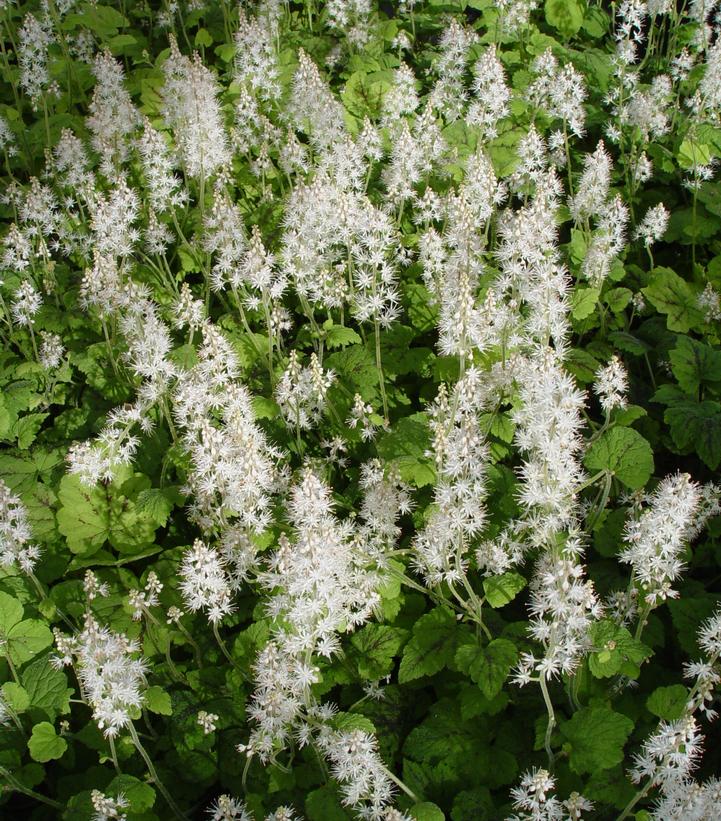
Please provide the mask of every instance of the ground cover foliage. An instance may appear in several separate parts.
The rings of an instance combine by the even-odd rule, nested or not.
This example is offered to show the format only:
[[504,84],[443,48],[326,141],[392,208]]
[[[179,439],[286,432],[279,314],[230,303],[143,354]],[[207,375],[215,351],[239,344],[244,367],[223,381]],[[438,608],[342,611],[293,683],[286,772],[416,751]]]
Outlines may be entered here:
[[0,471],[0,797],[3,817],[83,819],[419,819],[719,819],[719,739],[714,707],[721,649],[720,490],[712,481],[721,459],[721,186],[714,180],[721,151],[721,50],[714,3],[488,0],[227,4],[2,1],[0,140],[2,155]]

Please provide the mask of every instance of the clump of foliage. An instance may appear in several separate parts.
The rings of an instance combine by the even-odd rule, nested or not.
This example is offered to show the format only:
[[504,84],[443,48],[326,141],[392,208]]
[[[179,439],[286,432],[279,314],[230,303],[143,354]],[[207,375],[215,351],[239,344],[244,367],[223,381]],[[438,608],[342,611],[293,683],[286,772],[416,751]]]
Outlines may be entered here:
[[713,480],[721,459],[721,188],[714,178],[721,153],[721,42],[714,4],[629,0],[610,5],[571,0],[441,0],[220,3],[189,0],[155,3],[2,0],[0,107],[2,174],[0,253],[0,777],[3,814],[39,819],[156,821],[171,818],[416,821],[522,819],[717,819],[721,816],[716,691],[721,675],[721,489]]

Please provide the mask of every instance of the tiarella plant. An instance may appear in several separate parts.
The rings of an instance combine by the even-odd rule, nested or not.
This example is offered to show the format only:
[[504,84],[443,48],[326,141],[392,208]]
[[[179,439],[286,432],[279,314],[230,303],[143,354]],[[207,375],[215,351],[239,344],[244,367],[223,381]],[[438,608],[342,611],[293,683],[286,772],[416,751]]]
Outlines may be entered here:
[[191,819],[287,821],[456,821],[715,820],[721,817],[717,689],[721,676],[721,484],[721,221],[721,32],[714,3],[482,0],[167,2],[0,1],[0,215],[0,803],[6,816],[75,821]]

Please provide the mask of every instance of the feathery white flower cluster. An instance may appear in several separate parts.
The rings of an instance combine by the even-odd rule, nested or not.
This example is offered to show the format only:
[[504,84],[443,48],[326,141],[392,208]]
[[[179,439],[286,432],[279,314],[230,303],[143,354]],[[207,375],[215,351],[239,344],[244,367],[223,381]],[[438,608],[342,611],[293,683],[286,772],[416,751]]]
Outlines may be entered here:
[[583,817],[583,813],[593,811],[593,804],[580,794],[574,792],[564,801],[559,800],[553,793],[555,789],[555,779],[546,769],[535,768],[523,774],[519,786],[512,788],[511,793],[514,809],[521,811],[510,817],[507,821],[580,821]]
[[396,811],[389,815],[388,810],[396,789],[377,751],[377,742],[373,735],[358,729],[343,732],[324,727],[318,734],[319,747],[331,762],[333,775],[341,784],[344,805],[351,807],[363,818],[375,821],[409,821],[409,817]]
[[40,547],[31,543],[32,533],[26,509],[19,496],[15,495],[4,481],[0,480],[0,567],[9,568],[16,564],[25,573],[32,573],[40,555]]
[[73,665],[87,700],[93,710],[93,717],[106,737],[112,738],[132,723],[131,713],[142,706],[146,668],[144,660],[137,657],[141,650],[138,642],[99,624],[93,616],[87,614],[83,629],[74,636],[65,636],[56,631],[56,643],[59,655],[56,660],[58,666]]
[[569,62],[561,67],[549,48],[535,60],[533,70],[537,76],[530,85],[527,91],[529,100],[550,116],[562,120],[564,124],[575,136],[580,137],[585,133],[585,112],[583,106],[587,94],[583,78]]
[[619,357],[614,355],[607,365],[597,370],[593,388],[599,399],[604,412],[608,416],[614,408],[624,409],[627,405],[628,383],[628,374],[626,369]]
[[438,478],[434,488],[434,505],[424,528],[417,533],[413,543],[415,553],[414,561],[430,586],[436,586],[444,582],[452,586],[463,581],[469,565],[468,554],[471,543],[481,532],[485,523],[485,511],[483,503],[486,494],[485,473],[489,454],[479,417],[482,406],[479,400],[480,391],[463,391],[460,382],[452,399],[443,386],[429,412],[431,429],[433,433],[432,453],[435,459]]
[[701,497],[700,487],[686,474],[677,473],[662,480],[654,491],[643,498],[644,506],[633,510],[624,530],[624,547],[619,556],[620,561],[632,566],[634,580],[640,585],[643,596],[647,604],[654,606],[666,599],[678,596],[672,585],[684,569],[683,553],[696,525],[696,517]]
[[108,178],[113,180],[128,157],[130,148],[130,136],[136,129],[140,121],[140,117],[124,84],[125,78],[121,63],[114,59],[109,51],[105,50],[96,55],[93,67],[96,83],[89,107],[90,115],[85,121],[92,134],[92,145],[101,158],[101,171]]
[[276,478],[275,461],[281,456],[277,450],[269,446],[263,433],[255,423],[250,393],[237,379],[239,367],[235,353],[225,337],[208,321],[203,327],[203,340],[198,351],[198,361],[192,368],[179,374],[173,394],[174,415],[184,432],[183,443],[190,456],[192,467],[187,476],[187,492],[193,496],[189,514],[205,529],[222,528],[235,518],[244,528],[258,532],[264,530],[269,521],[270,495]]
[[694,712],[703,712],[708,720],[714,719],[718,713],[710,708],[714,696],[714,691],[721,679],[718,661],[721,654],[721,611],[702,623],[698,633],[698,644],[707,655],[704,660],[686,665],[686,676],[694,681],[690,690],[683,715],[674,722],[661,721],[655,732],[644,741],[640,752],[634,756],[634,765],[629,774],[635,783],[645,782],[644,793],[655,787],[659,788],[659,794],[651,816],[657,821],[707,821],[716,816],[721,805],[721,784],[714,777],[703,783],[697,783],[692,776],[702,757],[703,736]]
[[172,131],[182,165],[190,176],[196,178],[209,178],[230,162],[230,153],[221,110],[218,102],[219,88],[215,78],[196,53],[192,59],[180,53],[175,39],[171,34],[170,41],[171,52],[163,66],[165,81],[162,91],[164,117]]
[[187,608],[193,613],[205,609],[210,622],[216,624],[233,611],[232,593],[228,577],[225,571],[223,560],[217,550],[196,539],[193,547],[184,553],[178,572],[181,580],[179,588]]
[[338,632],[349,632],[370,619],[380,605],[379,587],[386,576],[377,568],[378,543],[366,545],[362,530],[356,532],[351,521],[340,521],[334,516],[330,488],[309,470],[304,470],[301,481],[292,488],[288,508],[295,531],[294,543],[282,534],[277,549],[269,561],[267,571],[259,574],[260,583],[272,594],[267,606],[270,616],[278,621],[273,637],[261,652],[255,664],[256,687],[248,713],[257,723],[244,750],[250,755],[258,754],[264,762],[287,745],[293,732],[304,744],[308,739],[307,717],[325,709],[318,708],[310,688],[318,679],[318,670],[311,659],[317,654],[329,658],[340,650]]

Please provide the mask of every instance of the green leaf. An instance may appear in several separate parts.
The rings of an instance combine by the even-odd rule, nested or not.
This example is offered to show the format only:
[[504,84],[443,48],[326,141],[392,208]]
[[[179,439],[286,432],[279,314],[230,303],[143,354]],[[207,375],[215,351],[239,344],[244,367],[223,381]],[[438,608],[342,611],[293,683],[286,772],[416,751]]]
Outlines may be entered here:
[[331,783],[309,793],[305,800],[305,811],[308,821],[350,821],[351,817],[342,806],[336,785]]
[[431,802],[421,802],[412,806],[409,811],[410,816],[418,821],[445,821],[445,816],[441,809],[435,804]]
[[18,448],[22,450],[29,448],[36,438],[44,420],[50,415],[46,413],[31,413],[20,418],[12,427],[12,435],[17,437]]
[[514,572],[508,572],[501,575],[487,578],[483,580],[483,586],[486,598],[491,607],[498,608],[503,606],[513,600],[522,589],[526,586],[527,582],[525,578],[519,574]]
[[421,283],[407,283],[404,287],[406,309],[410,323],[417,331],[426,332],[434,328],[438,319],[438,308],[433,303],[430,291]]
[[451,814],[452,821],[493,821],[497,816],[495,806],[488,787],[484,786],[462,791],[455,796]]
[[147,688],[144,692],[145,705],[150,712],[162,715],[172,715],[172,705],[170,695],[159,686],[155,685]]
[[631,719],[606,707],[584,707],[576,712],[570,720],[561,724],[560,731],[568,743],[569,763],[572,770],[577,773],[594,773],[598,770],[609,769],[623,760],[623,747],[634,726]]
[[469,720],[480,715],[495,715],[505,709],[509,701],[508,695],[502,691],[497,694],[492,699],[488,699],[480,690],[477,686],[470,684],[464,686],[460,693],[460,708],[462,720]]
[[430,435],[428,427],[428,420],[425,414],[419,413],[400,419],[389,432],[379,439],[376,446],[379,456],[393,463],[398,469],[403,480],[419,487],[434,484],[436,475],[433,461],[425,455],[430,446]]
[[43,650],[53,644],[54,637],[51,631],[45,623],[37,619],[25,619],[13,626],[5,636],[6,647],[4,652],[9,653],[11,660],[17,665],[22,665]]
[[49,662],[47,655],[37,659],[25,666],[21,674],[21,679],[30,699],[31,709],[41,710],[52,722],[58,715],[68,713],[70,709],[69,699],[74,690],[68,686],[67,676],[64,672],[53,667]]
[[615,313],[620,313],[627,307],[633,295],[632,290],[622,287],[612,289],[605,294],[604,299],[611,310]]
[[687,336],[683,336],[678,339],[676,346],[669,354],[673,373],[682,389],[688,394],[695,396],[701,384],[721,381],[721,351],[718,351]]
[[45,623],[36,619],[23,619],[23,606],[20,601],[6,593],[0,591],[0,655],[9,657],[14,664],[21,665],[30,659],[39,652],[52,644],[54,639],[52,633]]
[[364,678],[371,680],[377,680],[384,677],[390,673],[393,667],[393,658],[397,656],[407,637],[408,631],[401,628],[392,627],[387,625],[369,624],[354,634],[351,639],[351,644],[358,652],[357,662],[359,674]]
[[57,514],[58,526],[60,531],[66,538],[69,548],[76,553],[91,553],[105,543],[110,530],[107,488],[85,486],[77,476],[67,475],[60,481],[59,498],[61,506]]
[[342,348],[352,344],[358,344],[362,342],[361,338],[356,331],[348,327],[330,324],[330,326],[324,325],[326,336],[326,345],[328,349]]
[[78,27],[86,27],[103,39],[109,38],[116,34],[119,28],[129,25],[128,21],[122,14],[112,7],[87,3],[82,6],[82,13],[76,13],[68,14],[63,21],[62,29],[73,31]]
[[129,478],[121,471],[117,480],[109,485],[86,487],[76,475],[65,475],[61,481],[58,497],[61,503],[57,516],[59,530],[65,537],[69,548],[75,553],[91,555],[107,541],[120,553],[137,554],[153,543],[155,530],[158,525],[154,515],[160,511],[149,512],[141,509],[121,491],[120,485],[125,492],[138,496],[149,482],[146,477],[136,474]]
[[115,777],[110,783],[105,791],[109,795],[116,797],[122,793],[128,802],[130,812],[135,813],[144,813],[151,809],[154,805],[156,796],[155,791],[150,785],[139,779],[130,775],[121,774]]
[[652,713],[662,719],[668,721],[673,721],[679,719],[684,713],[688,700],[689,694],[687,688],[679,684],[656,688],[653,693],[647,698],[646,703],[647,709]]
[[664,421],[669,425],[672,439],[677,447],[683,451],[694,449],[709,468],[714,471],[721,461],[721,403],[705,399],[703,402],[687,401],[676,402],[664,411]]
[[203,28],[199,28],[195,35],[194,42],[196,46],[208,47],[212,44],[213,40],[210,34],[207,29]]
[[683,140],[679,148],[677,156],[680,165],[687,170],[692,170],[701,165],[707,165],[711,159],[711,148],[707,145],[687,138]]
[[592,288],[579,288],[574,291],[571,300],[571,312],[574,319],[580,320],[588,318],[595,310],[599,298],[600,292],[600,288]]
[[516,662],[518,657],[517,649],[513,643],[506,639],[500,638],[492,640],[485,648],[476,642],[461,645],[456,652],[455,659],[457,665],[461,671],[467,673],[480,688],[483,694],[490,700],[499,693],[511,669]]
[[615,425],[624,426],[629,426],[639,419],[647,415],[647,411],[643,408],[637,405],[628,405],[623,408],[614,408],[611,415],[611,420]]
[[568,38],[576,34],[580,29],[584,19],[585,7],[577,0],[546,0],[544,8],[546,21],[563,36]]
[[652,282],[641,291],[660,313],[667,315],[667,325],[670,330],[686,333],[694,326],[703,322],[703,316],[698,306],[695,293],[689,284],[671,269],[661,267],[654,269]]
[[402,684],[420,677],[437,673],[453,659],[455,651],[456,620],[452,612],[442,606],[436,608],[422,616],[414,624],[412,637],[404,649],[399,671],[398,680]]
[[644,486],[654,471],[653,451],[647,440],[632,428],[614,427],[604,433],[591,447],[587,453],[583,463],[591,473],[606,469],[621,482],[634,491]]
[[25,688],[14,682],[6,682],[2,687],[2,693],[3,697],[9,706],[17,713],[21,713],[28,709],[30,705],[30,698]]
[[651,655],[650,649],[640,642],[633,638],[628,630],[617,625],[610,618],[595,622],[590,631],[590,636],[594,649],[589,656],[589,668],[594,676],[598,678],[605,678],[621,674],[631,679],[638,678],[642,662]]
[[136,502],[138,512],[150,516],[157,525],[162,527],[166,525],[171,512],[175,505],[182,502],[182,497],[176,488],[171,487],[163,488],[149,488],[141,491],[138,495]]
[[362,345],[349,345],[349,346],[328,356],[323,365],[336,371],[343,380],[350,383],[352,393],[357,392],[367,401],[374,401],[378,394],[378,374],[374,356]]
[[651,346],[631,334],[624,331],[612,331],[609,335],[609,339],[616,347],[625,352],[638,356],[642,355],[650,350]]
[[31,756],[34,760],[42,763],[61,758],[67,749],[67,742],[56,734],[54,726],[48,722],[41,722],[33,727],[31,738],[28,741],[28,747]]
[[5,635],[18,623],[22,620],[24,609],[22,603],[14,597],[0,590],[0,633]]

